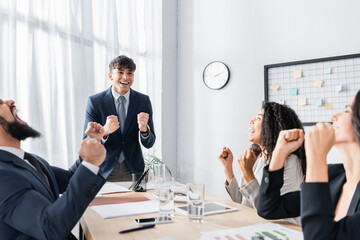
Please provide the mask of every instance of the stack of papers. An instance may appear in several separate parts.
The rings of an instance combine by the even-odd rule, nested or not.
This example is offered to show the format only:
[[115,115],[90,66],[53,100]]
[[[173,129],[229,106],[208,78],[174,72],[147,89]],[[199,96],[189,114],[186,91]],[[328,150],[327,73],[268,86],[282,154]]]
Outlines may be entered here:
[[201,240],[227,240],[231,239],[246,240],[250,240],[254,236],[259,236],[264,238],[264,240],[271,240],[275,239],[282,240],[303,240],[303,236],[302,232],[296,231],[289,228],[284,227],[278,224],[272,223],[261,223],[263,224],[258,224],[247,226],[246,227],[229,229],[218,231],[202,232]]
[[96,196],[94,200],[90,203],[89,207],[100,205],[114,204],[129,203],[135,202],[148,201],[149,199],[141,194],[137,193],[133,193],[131,194],[111,195],[112,194],[106,195]]
[[[159,211],[159,200],[149,200],[141,195],[137,193],[133,194],[128,194],[120,196],[102,195],[104,194],[113,193],[128,192],[132,191],[122,185],[125,184],[119,182],[107,182],[101,189],[94,200],[90,205],[90,208],[103,218],[105,219],[126,216],[138,215],[151,213],[155,213]],[[175,183],[175,188],[180,188],[185,187],[185,184]],[[147,189],[151,189],[155,187],[151,184],[147,184]],[[182,201],[187,197],[185,197]]]
[[105,219],[112,218],[127,216],[138,215],[150,213],[154,213],[159,211],[159,201],[157,200],[148,200],[150,201],[133,202],[129,203],[113,204],[101,205],[89,207],[93,210],[103,218]]
[[97,195],[97,196],[100,195],[110,193],[130,192],[133,191],[120,185],[122,183],[114,182],[106,182],[100,190]]

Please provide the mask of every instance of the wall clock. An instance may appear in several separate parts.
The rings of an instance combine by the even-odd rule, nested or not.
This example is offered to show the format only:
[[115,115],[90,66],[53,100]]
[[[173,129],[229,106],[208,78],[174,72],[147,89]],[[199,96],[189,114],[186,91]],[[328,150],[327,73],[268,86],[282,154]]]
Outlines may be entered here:
[[210,63],[204,68],[203,75],[203,81],[206,86],[211,89],[216,90],[220,89],[224,87],[225,87],[228,82],[230,77],[230,73],[229,69],[225,63],[218,61],[214,61]]

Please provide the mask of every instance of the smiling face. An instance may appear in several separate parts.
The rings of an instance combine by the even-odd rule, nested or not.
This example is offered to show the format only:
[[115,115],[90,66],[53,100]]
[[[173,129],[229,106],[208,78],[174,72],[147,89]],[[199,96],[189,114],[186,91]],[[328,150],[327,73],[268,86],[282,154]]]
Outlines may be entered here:
[[108,75],[109,78],[112,82],[113,89],[120,94],[123,95],[128,92],[132,85],[134,81],[134,73],[132,70],[128,69],[120,68],[122,69],[112,69],[110,73]]
[[261,109],[257,114],[255,118],[250,121],[250,128],[249,126],[250,132],[248,136],[248,140],[253,143],[259,145],[260,141],[261,131],[262,127],[262,122],[264,114],[264,109]]
[[352,109],[354,105],[354,100],[352,100],[345,108],[345,110],[332,116],[331,120],[333,123],[333,127],[335,131],[335,136],[336,140],[335,145],[338,144],[348,142],[356,142],[356,139],[354,130],[352,124]]

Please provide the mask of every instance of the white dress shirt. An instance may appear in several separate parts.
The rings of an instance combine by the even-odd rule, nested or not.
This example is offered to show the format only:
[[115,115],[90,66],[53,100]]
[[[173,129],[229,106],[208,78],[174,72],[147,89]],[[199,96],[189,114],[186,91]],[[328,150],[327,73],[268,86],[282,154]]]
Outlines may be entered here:
[[120,96],[124,96],[126,100],[123,104],[124,104],[125,114],[125,120],[126,118],[130,101],[130,90],[128,91],[123,95],[122,95],[115,91],[113,87],[112,86],[111,90],[113,98],[116,108],[117,114],[119,115],[118,111],[119,107],[119,104],[118,99]]
[[[28,160],[24,159],[25,152],[24,150],[11,147],[0,146],[0,150],[3,150],[8,152],[22,159],[34,169],[36,170],[36,168],[31,164],[30,164]],[[82,164],[92,172],[96,175],[98,174],[99,168],[99,167],[90,163],[83,161],[82,160]]]
[[[126,120],[128,109],[130,101],[130,90],[123,95],[120,94],[113,89],[113,87],[112,86],[111,90],[113,98],[116,108],[117,113],[119,116],[118,110],[119,108],[119,104],[118,99],[120,96],[124,96],[126,101],[125,101],[124,105],[125,111],[125,120]],[[143,139],[147,139],[149,136],[149,134],[146,136],[145,137],[139,132],[140,137]],[[102,139],[102,143],[105,143],[107,139],[107,137]]]

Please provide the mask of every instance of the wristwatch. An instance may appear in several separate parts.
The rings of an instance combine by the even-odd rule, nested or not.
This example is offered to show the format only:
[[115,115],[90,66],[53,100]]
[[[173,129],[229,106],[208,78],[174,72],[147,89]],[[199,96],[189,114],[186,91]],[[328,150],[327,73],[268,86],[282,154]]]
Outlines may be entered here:
[[150,128],[148,124],[147,127],[147,131],[140,131],[140,132],[144,137],[144,135],[147,136],[149,134],[150,130]]

